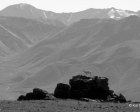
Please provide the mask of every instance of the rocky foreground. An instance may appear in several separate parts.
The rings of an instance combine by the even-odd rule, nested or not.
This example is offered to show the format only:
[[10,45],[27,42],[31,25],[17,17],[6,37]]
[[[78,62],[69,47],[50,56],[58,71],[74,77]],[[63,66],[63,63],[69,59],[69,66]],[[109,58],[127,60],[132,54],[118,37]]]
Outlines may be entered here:
[[[19,98],[15,101],[11,102],[5,101],[1,101],[0,107],[2,112],[140,112],[140,104],[135,104],[131,101],[127,101],[123,95],[122,94],[118,95],[115,94],[114,91],[109,89],[108,82],[108,78],[95,76],[96,77],[90,77],[81,75],[77,75],[70,79],[69,84],[65,84],[61,83],[57,84],[56,89],[55,87],[54,93],[49,93],[39,88],[34,88],[32,92],[27,93],[24,97],[24,95],[19,96]],[[86,71],[86,73],[91,73],[88,71]]]
[[[136,104],[131,107],[130,103],[105,103],[91,102],[72,100],[60,100],[56,99],[58,100],[47,100],[25,101],[0,101],[0,107],[1,111],[0,112],[140,112],[140,108],[138,104],[136,106]],[[137,106],[139,107],[136,107]]]

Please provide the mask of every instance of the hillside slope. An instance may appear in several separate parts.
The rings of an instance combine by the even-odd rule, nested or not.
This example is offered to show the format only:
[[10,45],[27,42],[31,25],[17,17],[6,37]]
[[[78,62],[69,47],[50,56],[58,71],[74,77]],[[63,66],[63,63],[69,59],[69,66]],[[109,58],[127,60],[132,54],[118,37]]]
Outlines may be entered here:
[[2,91],[11,94],[15,99],[19,94],[23,94],[35,87],[45,88],[48,91],[53,91],[57,83],[61,82],[68,83],[68,80],[74,75],[81,73],[85,69],[92,71],[93,76],[97,75],[109,78],[109,84],[110,88],[116,92],[122,92],[128,100],[130,99],[135,101],[140,100],[139,93],[140,95],[139,82],[139,58],[140,48],[139,50],[140,42],[139,38],[140,36],[140,18],[137,16],[131,16],[120,20],[108,19],[84,19],[73,24],[67,27],[54,35],[50,39],[45,39],[31,47],[25,51],[13,57],[1,62],[1,79],[0,79]]

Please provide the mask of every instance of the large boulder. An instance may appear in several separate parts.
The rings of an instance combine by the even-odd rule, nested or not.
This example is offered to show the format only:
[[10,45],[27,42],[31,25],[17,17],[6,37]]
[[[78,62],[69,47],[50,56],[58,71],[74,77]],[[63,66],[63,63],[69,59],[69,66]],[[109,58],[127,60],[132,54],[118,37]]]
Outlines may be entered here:
[[43,90],[38,88],[34,88],[33,91],[34,92],[31,92],[27,93],[24,97],[23,95],[19,96],[18,100],[17,98],[18,101],[27,100],[49,100],[54,99],[54,97],[46,91]]
[[120,103],[126,103],[127,101],[125,97],[120,93],[118,97],[115,98],[115,101],[118,101]]
[[57,85],[54,91],[54,96],[57,98],[66,99],[70,98],[70,86],[66,84],[60,83],[58,84]]
[[20,101],[26,100],[26,97],[24,95],[20,95],[17,100]]
[[45,98],[47,94],[50,94],[48,92],[38,88],[34,88],[33,91],[33,95],[35,99],[40,100]]
[[114,96],[110,96],[110,94],[107,100],[109,102],[120,103],[124,103],[129,102],[131,101],[127,101],[125,97],[120,93],[119,96],[115,94],[112,95]]
[[[78,76],[73,76],[73,78],[69,80],[70,88],[70,98],[75,99],[81,100],[86,99],[87,101],[87,99],[91,101],[91,100],[94,101],[107,102],[105,101],[109,102],[126,103],[127,101],[123,95],[121,93],[119,96],[115,94],[114,95],[114,91],[109,89],[109,85],[108,83],[109,79],[105,77],[101,77],[95,76],[94,77],[82,75],[76,75]],[[86,72],[88,72],[87,70]]]
[[69,83],[71,87],[70,92],[71,98],[76,99],[86,98],[95,99],[107,99],[107,98],[109,94],[108,78],[102,78],[97,76],[93,77],[89,77],[81,75],[76,75],[78,76],[75,76],[71,79],[70,79]]

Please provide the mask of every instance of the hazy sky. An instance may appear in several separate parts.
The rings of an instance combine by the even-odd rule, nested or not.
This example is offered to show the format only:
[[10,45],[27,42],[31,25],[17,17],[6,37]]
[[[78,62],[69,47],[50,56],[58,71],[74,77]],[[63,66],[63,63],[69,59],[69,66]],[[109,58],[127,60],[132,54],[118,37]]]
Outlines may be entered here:
[[108,8],[113,7],[121,9],[125,9],[129,10],[136,11],[140,10],[140,0],[0,0],[0,10],[1,10],[10,5],[21,3],[25,3],[30,4],[36,7],[37,8],[41,9],[48,10],[56,12],[75,12],[83,10],[90,8]]

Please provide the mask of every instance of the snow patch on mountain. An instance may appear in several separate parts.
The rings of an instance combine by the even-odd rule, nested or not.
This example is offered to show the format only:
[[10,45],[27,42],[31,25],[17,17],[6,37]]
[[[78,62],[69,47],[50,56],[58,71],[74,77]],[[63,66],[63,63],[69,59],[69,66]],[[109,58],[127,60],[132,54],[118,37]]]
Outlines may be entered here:
[[43,12],[45,18],[47,19],[48,18],[45,12]]
[[130,13],[124,10],[116,10],[116,12],[122,16],[127,17],[131,15],[138,15],[135,13]]
[[108,12],[109,17],[111,18],[115,18],[115,13],[114,9],[110,9],[112,10]]
[[134,12],[127,12],[129,11],[119,9],[111,8],[112,9],[108,12],[108,16],[113,19],[127,17],[133,15],[137,15],[138,17],[138,14]]

